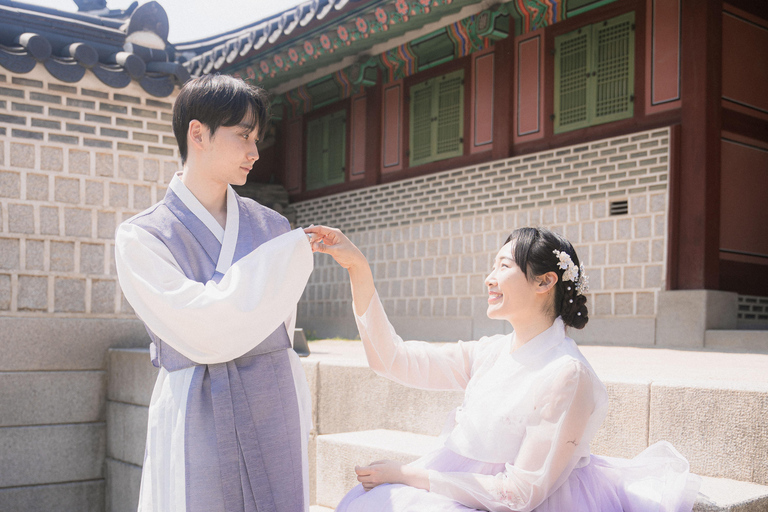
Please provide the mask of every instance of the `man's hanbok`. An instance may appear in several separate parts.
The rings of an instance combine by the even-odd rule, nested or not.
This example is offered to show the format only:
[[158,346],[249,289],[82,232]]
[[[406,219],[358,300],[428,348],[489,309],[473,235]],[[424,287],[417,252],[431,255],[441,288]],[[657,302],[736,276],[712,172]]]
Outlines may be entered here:
[[428,470],[430,491],[399,485],[380,485],[366,493],[359,484],[341,502],[336,512],[455,512],[479,509],[500,512],[691,512],[701,479],[688,473],[688,462],[667,442],[656,443],[631,460],[590,455],[589,444],[605,418],[608,402],[607,391],[572,339],[565,336],[563,320],[558,317],[551,327],[514,351],[514,334],[492,336],[478,341],[438,346],[423,342],[403,342],[389,323],[378,296],[374,295],[366,312],[356,320],[371,368],[381,375],[407,386],[439,390],[465,390],[465,399],[446,424],[444,446],[412,463]]
[[116,234],[116,264],[123,293],[150,333],[152,363],[160,368],[150,402],[146,448],[139,501],[140,512],[224,511],[229,512],[294,512],[309,509],[307,445],[311,422],[311,398],[299,358],[291,348],[296,308],[314,264],[311,249],[303,230],[291,231],[287,219],[228,188],[226,228],[222,228],[176,175],[162,201],[120,225]]

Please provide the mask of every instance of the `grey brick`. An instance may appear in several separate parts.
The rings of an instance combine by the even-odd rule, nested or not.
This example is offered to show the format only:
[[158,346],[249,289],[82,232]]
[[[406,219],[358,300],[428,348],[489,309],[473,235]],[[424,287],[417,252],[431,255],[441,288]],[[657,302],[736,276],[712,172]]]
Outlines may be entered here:
[[85,203],[89,205],[99,205],[103,204],[104,192],[104,187],[102,182],[87,180],[85,187]]
[[100,135],[106,137],[111,137],[128,138],[128,132],[124,130],[120,130],[109,128],[101,127],[100,131]]
[[19,233],[30,234],[34,233],[34,209],[32,205],[14,204],[8,204],[9,220],[9,230],[13,233]]
[[108,124],[112,124],[112,118],[110,117],[100,115],[85,113],[84,116],[84,120],[87,121]]
[[55,134],[49,134],[48,138],[49,142],[58,142],[68,144],[77,145],[79,142],[79,138],[71,136]]
[[28,174],[26,178],[26,199],[31,200],[47,201],[49,194],[49,181],[48,176],[36,174]]
[[139,120],[127,119],[119,118],[119,116],[116,120],[116,124],[120,126],[125,126],[135,128],[143,128],[143,122]]
[[48,102],[46,103],[62,104],[62,98],[61,96],[42,93],[32,91],[30,94],[30,100]]
[[[61,123],[57,121],[37,119],[33,118],[31,121],[31,127],[39,127],[57,130],[61,130]],[[41,138],[42,137],[36,137]]]
[[159,142],[159,138],[157,135],[149,134],[138,132],[133,132],[133,139],[136,140],[155,143]]
[[20,269],[20,242],[16,239],[4,239],[0,238],[0,269]]
[[37,105],[33,105],[13,102],[12,105],[12,110],[15,111],[29,112],[41,114],[43,113],[44,109],[42,106]]
[[85,279],[56,278],[54,286],[54,309],[58,312],[85,312]]
[[95,102],[93,101],[76,99],[72,98],[67,98],[66,101],[67,106],[76,107],[80,108],[95,109]]
[[96,161],[96,175],[99,176],[110,177],[114,177],[114,160],[112,154],[97,153],[95,163]]
[[105,246],[102,244],[94,244],[82,243],[80,249],[80,272],[88,274],[104,274],[104,260]]
[[50,267],[52,271],[70,272],[74,270],[74,252],[75,246],[74,242],[62,242],[52,241],[50,244]]
[[114,92],[113,97],[114,101],[129,102],[127,103],[141,104],[141,99],[138,97],[123,94],[115,93]]
[[71,208],[65,208],[64,212],[65,220],[65,236],[90,237],[91,235],[91,214],[90,210]]
[[20,173],[9,171],[0,171],[0,197],[15,198],[20,198]]
[[11,276],[6,274],[0,274],[0,310],[9,310],[11,306]]
[[66,131],[73,132],[71,131],[89,134],[95,134],[95,128],[91,126],[78,124],[74,123],[66,123]]
[[144,186],[134,185],[133,188],[134,192],[133,201],[133,208],[141,210],[148,208],[151,204],[151,188],[148,186]]
[[103,111],[113,112],[116,113],[127,114],[128,109],[124,106],[116,105],[103,102],[100,102],[99,109]]
[[133,180],[138,179],[138,160],[136,157],[122,156],[122,155],[118,157],[118,176],[122,178],[133,179]]
[[77,111],[72,111],[61,109],[53,108],[49,108],[49,115],[59,117],[63,117],[63,118],[79,120],[80,118],[80,113]]
[[44,136],[43,133],[26,130],[13,129],[12,132],[13,137],[29,139],[38,140],[43,140]]
[[111,141],[107,141],[96,139],[84,138],[83,141],[84,146],[102,148],[106,148],[110,149],[113,147]]
[[109,97],[108,93],[100,91],[88,89],[86,88],[82,88],[81,91],[83,95],[84,95],[101,98],[106,99]]
[[99,211],[97,214],[97,234],[99,238],[106,239],[113,239],[115,234],[116,225],[114,212],[105,212]]
[[57,202],[76,204],[80,202],[80,181],[76,179],[57,177],[55,179],[55,186],[54,197]]
[[28,168],[35,168],[35,150],[34,146],[26,144],[15,143],[11,142],[10,161],[10,165],[15,167]]
[[128,207],[128,185],[124,184],[116,183],[109,183],[109,202],[110,206],[117,207]]
[[63,150],[60,148],[43,146],[41,149],[41,170],[59,171],[63,171]]
[[143,179],[146,181],[154,182],[158,181],[159,177],[159,161],[155,159],[150,159],[148,158],[143,160]]
[[91,313],[106,313],[111,314],[115,312],[115,306],[114,306],[116,286],[116,282],[112,280],[93,280],[91,290]]
[[148,98],[146,100],[146,105],[149,106],[171,110],[172,108],[172,104],[168,102],[164,102]]
[[11,88],[4,87],[0,87],[0,95],[20,98],[24,98],[24,91]]
[[165,148],[162,148],[150,146],[148,148],[148,153],[153,154],[168,156],[174,156],[174,150]]
[[90,175],[90,153],[85,151],[70,149],[68,154],[69,162],[69,166],[68,170],[70,174]]
[[157,112],[152,110],[144,109],[133,107],[131,110],[131,114],[134,116],[149,118],[156,119],[157,117]]
[[44,270],[44,263],[45,245],[42,240],[26,240],[25,245],[25,268],[28,270]]
[[138,152],[140,153],[144,151],[144,147],[140,145],[118,142],[117,145],[117,149],[120,150],[130,151],[134,152]]
[[42,311],[47,310],[48,304],[48,286],[46,277],[30,276],[21,275],[18,279],[18,302],[17,306],[20,311],[29,310],[33,310]]
[[48,85],[48,89],[60,92],[63,92],[71,94],[77,94],[77,89],[76,87],[57,84],[49,83]]
[[56,207],[52,207],[40,206],[40,230],[41,234],[54,235],[59,235],[59,209]]
[[172,125],[165,123],[157,123],[147,122],[147,129],[149,130],[165,132],[170,133],[172,132]]
[[22,116],[17,116],[4,114],[0,114],[0,123],[21,125],[25,127],[27,118]]

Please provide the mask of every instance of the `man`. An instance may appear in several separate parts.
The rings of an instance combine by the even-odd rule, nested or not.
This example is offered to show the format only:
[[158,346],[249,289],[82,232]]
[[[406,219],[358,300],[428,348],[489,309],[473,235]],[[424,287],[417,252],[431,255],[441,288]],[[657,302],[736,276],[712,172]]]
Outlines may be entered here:
[[242,185],[258,156],[258,132],[266,127],[268,106],[265,92],[230,76],[209,75],[190,81],[180,92],[173,109],[173,127],[184,169],[173,178],[163,200],[119,226],[116,235],[116,264],[122,291],[150,333],[152,362],[160,368],[149,407],[148,431],[139,502],[139,511],[295,512],[309,509],[307,445],[311,421],[309,389],[298,358],[291,348],[296,306],[313,266],[312,251],[302,229],[291,231],[287,220],[272,210],[237,195],[229,185]]

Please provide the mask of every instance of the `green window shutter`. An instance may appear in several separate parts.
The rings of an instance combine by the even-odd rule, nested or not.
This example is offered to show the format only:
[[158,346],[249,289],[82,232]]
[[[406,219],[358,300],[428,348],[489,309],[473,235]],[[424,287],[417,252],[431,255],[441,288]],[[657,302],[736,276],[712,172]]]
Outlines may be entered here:
[[593,116],[593,124],[605,123],[633,116],[634,82],[634,14],[633,12],[593,25],[595,76],[595,108]]
[[323,117],[307,122],[307,134],[306,138],[307,142],[306,155],[306,190],[312,190],[321,187],[325,178],[325,171],[323,147],[324,131],[324,123]]
[[463,70],[442,76],[436,81],[437,104],[436,159],[448,158],[463,155]]
[[583,28],[555,38],[555,61],[554,134],[589,126],[589,114],[591,103],[591,82],[589,76],[591,69],[591,54],[590,50],[591,34],[591,26]]
[[410,142],[409,151],[410,165],[414,166],[463,154],[463,116],[464,98],[463,69],[410,87]]
[[327,157],[327,166],[326,179],[324,185],[343,183],[345,179],[346,132],[346,111],[343,110],[327,116],[327,134],[325,150]]
[[414,166],[431,161],[435,152],[433,145],[433,95],[435,79],[432,79],[410,87],[410,144],[409,149],[410,165]]

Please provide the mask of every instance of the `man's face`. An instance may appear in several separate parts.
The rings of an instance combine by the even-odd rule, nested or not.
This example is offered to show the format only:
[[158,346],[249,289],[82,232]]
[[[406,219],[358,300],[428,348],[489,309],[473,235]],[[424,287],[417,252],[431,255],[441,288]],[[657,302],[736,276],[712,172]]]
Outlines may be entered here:
[[250,129],[249,120],[246,116],[238,125],[228,127],[224,126],[218,128],[213,136],[209,135],[205,153],[207,166],[217,180],[234,185],[242,185],[246,183],[248,174],[259,156],[258,150],[256,145],[258,141],[258,125],[254,130]]

